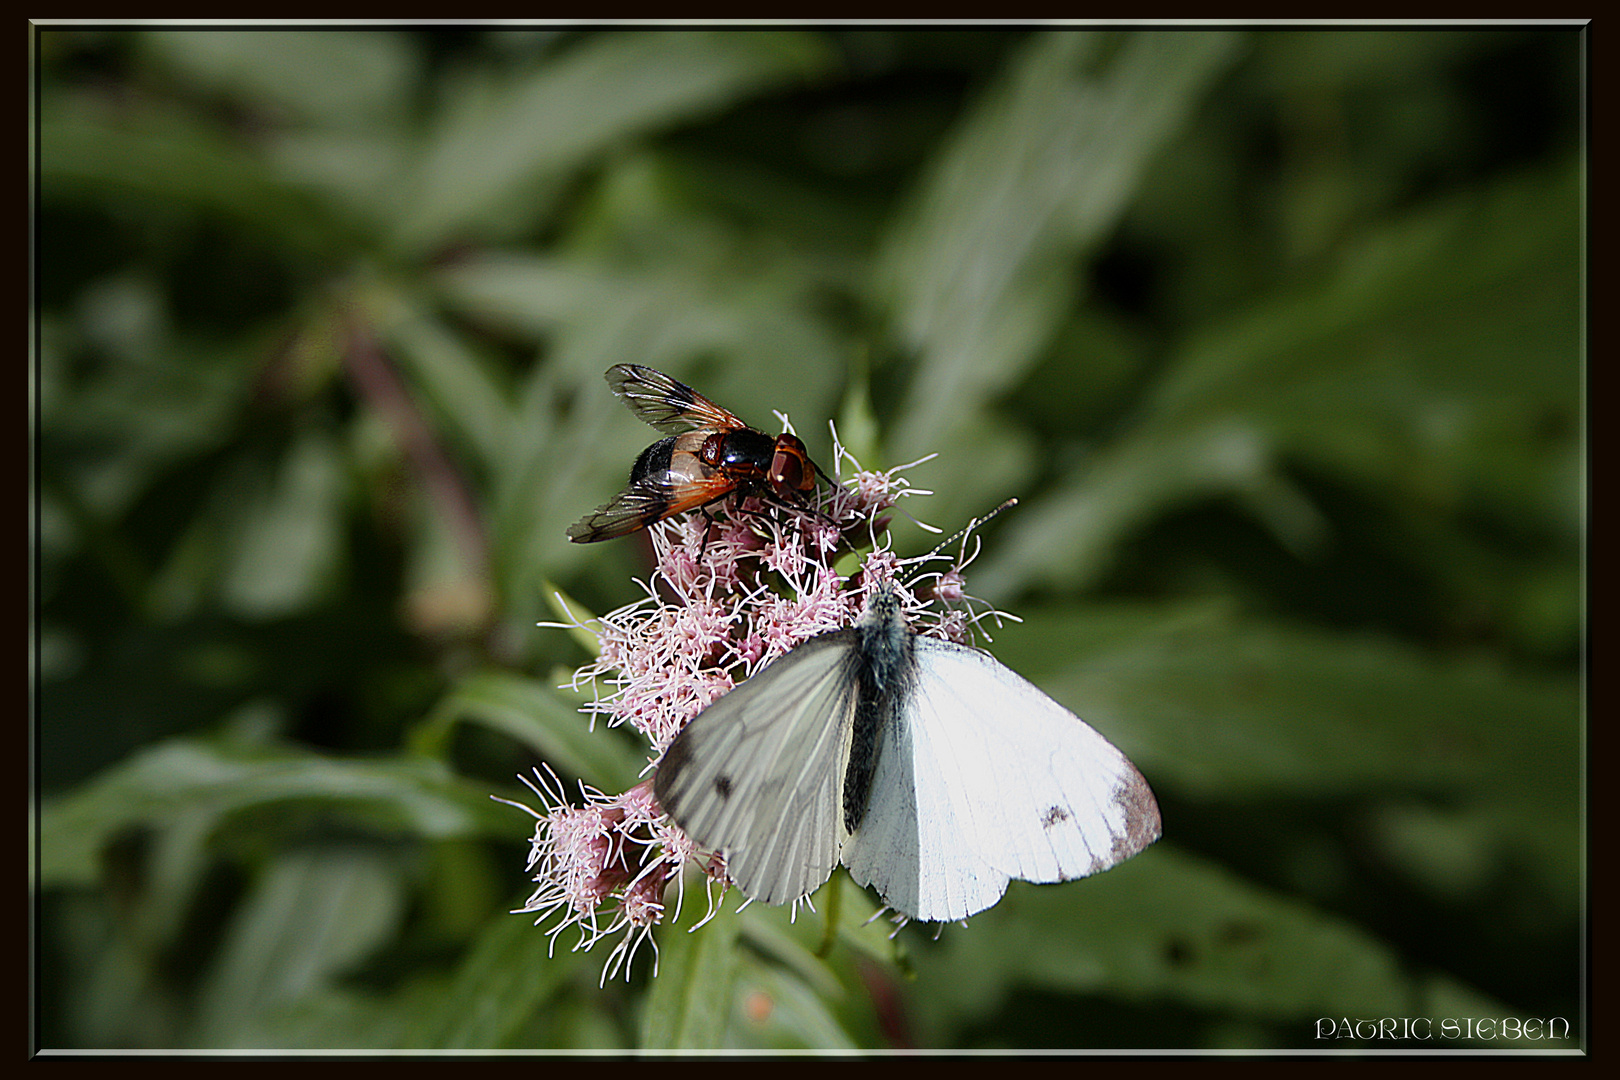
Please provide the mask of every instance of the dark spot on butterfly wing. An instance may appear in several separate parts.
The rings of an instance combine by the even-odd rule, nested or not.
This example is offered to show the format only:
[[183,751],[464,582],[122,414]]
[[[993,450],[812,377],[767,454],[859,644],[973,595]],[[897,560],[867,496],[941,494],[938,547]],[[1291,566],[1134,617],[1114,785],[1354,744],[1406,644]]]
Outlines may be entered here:
[[730,777],[726,775],[723,774],[716,776],[713,785],[716,794],[723,800],[728,800],[732,792],[733,785]]
[[1043,828],[1049,830],[1061,823],[1068,820],[1072,816],[1065,808],[1054,805],[1048,809],[1041,819]]

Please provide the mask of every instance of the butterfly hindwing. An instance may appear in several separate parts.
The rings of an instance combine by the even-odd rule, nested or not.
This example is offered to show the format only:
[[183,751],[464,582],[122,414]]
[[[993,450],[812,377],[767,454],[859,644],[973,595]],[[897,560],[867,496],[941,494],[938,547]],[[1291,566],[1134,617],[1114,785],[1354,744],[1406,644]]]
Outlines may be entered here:
[[829,878],[844,840],[841,802],[855,694],[848,672],[854,640],[850,631],[837,631],[812,639],[764,668],[695,717],[674,740],[661,761],[654,786],[659,803],[697,844],[727,853],[728,874],[748,896],[765,903],[784,903],[807,895]]
[[862,825],[845,849],[843,860],[856,884],[873,887],[890,908],[909,917],[927,921],[956,921],[993,905],[1005,891],[1009,876],[984,862],[973,849],[963,844],[949,792],[936,781],[946,774],[926,737],[919,760],[916,718],[902,713],[884,736],[872,785],[872,793]]

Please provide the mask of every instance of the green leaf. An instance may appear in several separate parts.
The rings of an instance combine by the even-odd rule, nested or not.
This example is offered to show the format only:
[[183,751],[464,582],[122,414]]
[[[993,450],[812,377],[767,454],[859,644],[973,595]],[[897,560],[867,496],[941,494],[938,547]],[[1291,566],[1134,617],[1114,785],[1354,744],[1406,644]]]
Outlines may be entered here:
[[[1000,905],[971,919],[965,928],[946,928],[938,947],[918,953],[919,980],[930,986],[925,1019],[943,1032],[995,1011],[1015,987],[1040,987],[1058,992],[1163,1002],[1298,1024],[1300,1045],[1310,1044],[1310,1024],[1317,1016],[1443,1016],[1461,989],[1453,982],[1410,971],[1392,948],[1355,926],[1289,898],[1252,885],[1222,869],[1161,842],[1129,862],[1094,879],[1054,886],[1034,886],[1015,882]],[[1475,993],[1472,1001],[1493,1016],[1513,1015],[1512,1011]]]
[[511,449],[514,419],[509,389],[502,385],[489,358],[471,348],[467,338],[451,330],[425,306],[398,290],[388,290],[379,285],[369,293],[369,306],[381,340],[413,390],[413,399],[427,415],[433,431],[441,432],[469,450],[480,474],[494,473]]
[[419,1025],[403,1048],[480,1050],[523,1046],[518,1038],[533,1025],[559,990],[579,977],[587,956],[566,951],[555,956],[555,940],[525,915],[503,915],[490,923],[462,961],[454,975],[432,1006],[417,1016]]
[[254,1028],[259,1016],[308,995],[370,956],[396,934],[406,906],[403,875],[387,858],[362,850],[292,852],[275,861],[232,921],[205,985],[203,1014],[197,1020],[195,1044],[219,1048],[245,1048],[258,1045]]
[[736,983],[735,1008],[731,1029],[737,1044],[770,1049],[854,1050],[858,1044],[840,1020],[831,1003],[837,999],[815,983],[803,980],[796,971],[758,962],[746,957]]
[[145,749],[70,794],[43,804],[40,821],[40,884],[44,887],[92,883],[99,872],[99,852],[121,832],[135,826],[162,826],[178,813],[207,811],[220,821],[249,809],[291,800],[310,800],[342,807],[359,818],[429,838],[504,832],[499,811],[490,805],[486,792],[475,790],[452,777],[441,762],[420,760],[337,761],[301,751],[246,748],[176,738]]
[[734,912],[722,910],[700,928],[690,932],[685,924],[667,924],[660,936],[658,972],[645,999],[640,1046],[646,1050],[713,1049],[724,1045],[739,970],[738,937],[741,920]]
[[718,109],[766,89],[814,74],[827,64],[822,46],[812,37],[790,33],[637,33],[600,35],[581,42],[527,76],[503,86],[468,87],[428,141],[418,166],[408,178],[409,194],[401,199],[396,241],[402,250],[424,251],[468,229],[514,236],[538,218],[548,200],[531,198],[539,187],[599,156],[608,147]]
[[900,461],[950,444],[950,431],[1023,373],[1054,334],[1074,292],[1071,268],[1078,253],[1097,243],[1127,205],[1143,170],[1201,99],[1210,80],[1235,54],[1232,36],[1203,32],[1142,34],[1124,39],[1111,54],[1109,36],[1084,31],[1034,35],[999,84],[983,97],[931,167],[909,216],[900,219],[879,258],[878,281],[897,320],[900,346],[921,357],[892,445]]
[[[1460,506],[1477,494],[1574,536],[1581,490],[1574,463],[1574,417],[1580,392],[1578,190],[1573,170],[1562,170],[1518,179],[1422,211],[1373,233],[1345,255],[1332,275],[1293,289],[1195,340],[1168,367],[1138,427],[1090,457],[1085,468],[1050,496],[1028,502],[977,571],[975,583],[995,595],[1042,581],[1081,585],[1094,581],[1110,566],[1120,545],[1154,518],[1201,499],[1235,493],[1278,510],[1263,521],[1309,520],[1314,510],[1279,504],[1286,489],[1275,472],[1285,457],[1311,461],[1370,489],[1398,494],[1424,508]],[[1290,544],[1300,532],[1283,525],[1281,539]],[[1547,429],[1568,431],[1564,438],[1548,440]]]
[[543,585],[547,606],[556,618],[567,625],[568,635],[590,656],[600,656],[601,642],[598,636],[583,626],[589,616],[584,608],[564,591],[548,581]]
[[416,746],[427,751],[442,747],[450,724],[460,721],[474,722],[504,734],[533,749],[538,758],[605,791],[622,792],[637,782],[645,760],[639,760],[627,739],[598,719],[598,730],[592,730],[589,719],[578,711],[577,705],[554,690],[522,677],[495,670],[468,676],[439,705],[416,737]]
[[353,238],[351,229],[302,186],[276,174],[257,153],[193,117],[177,112],[103,119],[85,109],[52,103],[43,107],[39,136],[39,164],[42,201],[56,205],[104,203],[136,209],[144,216],[197,214],[218,218],[268,248],[325,261],[342,256]]
[[264,490],[234,493],[242,501],[222,583],[223,598],[232,609],[251,620],[283,617],[307,608],[323,598],[339,572],[343,559],[342,512],[350,491],[337,446],[319,430],[300,434]]
[[134,40],[149,56],[197,87],[215,90],[258,107],[283,111],[302,121],[322,124],[357,125],[389,120],[403,111],[418,65],[408,39],[397,33],[354,29],[278,30],[260,27],[248,32],[191,28],[175,31],[155,30],[135,35]]

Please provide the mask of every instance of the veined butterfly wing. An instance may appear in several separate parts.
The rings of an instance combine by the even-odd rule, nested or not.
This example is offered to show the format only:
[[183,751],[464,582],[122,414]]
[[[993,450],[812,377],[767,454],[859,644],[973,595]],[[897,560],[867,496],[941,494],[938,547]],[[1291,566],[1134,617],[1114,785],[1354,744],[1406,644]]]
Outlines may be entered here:
[[[914,638],[915,679],[897,722],[896,747],[907,746],[909,762],[881,760],[867,822],[844,855],[857,882],[872,883],[894,910],[928,921],[954,921],[981,911],[999,900],[1011,878],[1041,883],[1074,879],[1104,870],[1139,852],[1160,836],[1160,816],[1152,793],[1136,768],[1101,735],[1021,676],[978,649],[920,635]],[[868,834],[890,817],[915,819],[915,873],[892,857],[900,844],[890,839],[874,852]],[[888,771],[902,788],[909,776],[910,793],[893,792],[883,774]],[[875,793],[887,796],[880,814]]]
[[978,649],[913,633],[891,589],[876,591],[857,627],[815,637],[768,666],[694,718],[667,750],[654,785],[661,804],[698,844],[727,852],[729,874],[749,897],[769,903],[790,902],[816,889],[842,861],[858,884],[873,886],[892,909],[917,920],[961,920],[999,901],[1011,878],[1049,883],[1094,874],[1134,855],[1161,835],[1158,804],[1140,773],[1108,740],[1026,680]]
[[842,792],[856,697],[855,681],[848,675],[855,632],[844,629],[815,637],[774,661],[704,710],[675,737],[659,765],[654,789],[660,805],[701,846],[726,853],[728,873],[746,895],[761,902],[779,904],[803,897],[823,884],[837,865],[843,841]]

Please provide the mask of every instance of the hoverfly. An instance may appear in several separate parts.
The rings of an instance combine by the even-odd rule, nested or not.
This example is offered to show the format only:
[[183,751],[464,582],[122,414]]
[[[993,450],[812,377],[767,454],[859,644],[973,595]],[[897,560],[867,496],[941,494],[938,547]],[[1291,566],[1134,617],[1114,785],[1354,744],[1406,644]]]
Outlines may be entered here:
[[773,437],[752,427],[684,384],[650,367],[619,363],[605,373],[606,382],[637,416],[661,431],[672,433],[644,450],[633,465],[627,489],[568,529],[569,540],[581,544],[621,537],[680,513],[705,507],[731,495],[755,495],[779,505],[793,506],[815,487],[819,473],[800,438],[788,433]]

